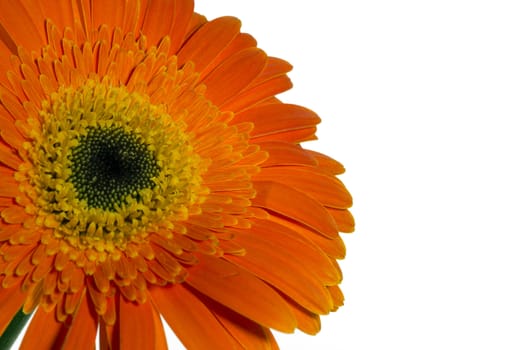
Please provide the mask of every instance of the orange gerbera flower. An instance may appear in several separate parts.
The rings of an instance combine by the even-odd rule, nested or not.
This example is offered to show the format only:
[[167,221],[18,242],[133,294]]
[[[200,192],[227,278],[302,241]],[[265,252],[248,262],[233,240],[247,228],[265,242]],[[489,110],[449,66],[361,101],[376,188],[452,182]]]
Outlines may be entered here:
[[351,197],[336,175],[344,171],[339,163],[324,155],[302,148],[300,142],[313,139],[319,117],[304,107],[283,103],[274,96],[292,87],[286,73],[292,68],[287,62],[266,55],[251,36],[240,32],[240,21],[230,16],[209,21],[194,12],[192,0],[84,0],[72,1],[14,0],[0,3],[0,334],[22,316],[34,314],[22,342],[22,349],[92,348],[99,327],[101,349],[167,349],[161,314],[186,347],[194,349],[277,348],[270,329],[291,333],[297,328],[312,335],[320,330],[319,316],[334,310],[344,302],[340,289],[341,274],[336,261],[346,252],[338,231],[352,232]]

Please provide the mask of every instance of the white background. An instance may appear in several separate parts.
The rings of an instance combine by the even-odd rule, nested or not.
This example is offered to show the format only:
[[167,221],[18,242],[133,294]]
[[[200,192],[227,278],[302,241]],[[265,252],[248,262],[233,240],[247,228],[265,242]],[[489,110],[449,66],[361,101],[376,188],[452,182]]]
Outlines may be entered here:
[[[315,338],[301,334],[277,335],[282,349],[350,349],[354,350],[415,349],[525,349],[525,145],[523,120],[525,116],[525,9],[521,1],[417,0],[310,1],[274,0],[196,0],[196,10],[211,19],[223,15],[235,15],[243,20],[243,31],[253,34],[268,54],[288,59],[295,67],[291,75],[296,87],[282,96],[285,101],[304,105],[318,112],[324,121],[319,128],[319,140],[307,146],[334,156],[345,164],[347,172],[342,178],[352,192],[355,202],[356,232],[345,237],[349,255],[341,264],[345,277],[342,287],[346,296],[345,306],[335,313],[323,318],[323,329]],[[178,348],[174,339],[170,337],[170,348]]]
[[323,121],[319,128],[319,140],[307,146],[334,156],[345,164],[347,172],[342,178],[352,193],[355,201],[356,232],[345,237],[348,258],[341,263],[344,273],[345,306],[336,313],[322,318],[323,330],[314,337],[298,334],[278,336],[282,349],[350,349],[354,350],[415,349],[525,349],[525,126],[521,123],[525,118],[525,5],[522,1],[408,0],[318,1],[266,0],[196,0],[196,10],[210,18],[232,14],[243,20],[243,31],[251,33],[268,54],[286,59],[296,67],[290,74],[295,86],[292,91],[282,96],[285,101],[305,105],[319,113]]

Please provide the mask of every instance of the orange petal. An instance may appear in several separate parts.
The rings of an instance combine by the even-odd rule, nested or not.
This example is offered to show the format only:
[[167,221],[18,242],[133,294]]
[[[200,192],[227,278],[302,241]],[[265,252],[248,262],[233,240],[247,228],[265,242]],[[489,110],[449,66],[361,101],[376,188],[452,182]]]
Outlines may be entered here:
[[[0,269],[1,272],[7,274],[12,274],[16,266],[24,259],[26,255],[31,253],[35,249],[35,245],[26,245],[18,244],[14,245],[8,244],[4,244],[0,246],[0,256],[2,256],[2,262],[9,262],[15,264],[6,270]],[[1,229],[12,233],[11,228],[15,230],[20,229],[20,225],[10,225]]]
[[118,341],[118,335],[114,336],[117,330],[115,326],[110,326],[101,321],[100,330],[100,335],[99,340],[100,346],[100,350],[107,350],[118,349],[119,346]]
[[[94,279],[88,276],[82,283],[86,283],[88,292],[97,314],[102,315],[106,313],[107,309],[107,298],[103,293],[99,292],[95,285]],[[75,291],[76,288],[72,287],[76,276],[82,275],[84,277],[83,273],[79,275],[78,271],[81,269],[77,269],[75,273],[71,282],[71,289]]]
[[305,165],[314,166],[318,163],[299,145],[286,142],[276,141],[259,142],[258,144],[262,150],[268,152],[268,158],[262,165],[262,167],[268,167],[280,165]]
[[340,209],[345,209],[352,206],[352,198],[341,181],[334,177],[313,171],[313,168],[290,166],[278,167],[264,168],[252,179],[255,181],[271,181],[275,179],[280,182],[293,188],[315,199],[324,206]]
[[192,37],[195,32],[206,23],[208,22],[206,18],[202,15],[195,13],[193,13],[189,22],[186,28],[186,32],[184,36],[183,42],[187,41],[188,39]]
[[232,41],[212,60],[202,69],[199,70],[201,79],[204,79],[209,73],[230,56],[234,55],[238,52],[248,48],[257,46],[256,40],[250,35],[245,33],[238,33]]
[[[8,207],[14,205],[15,203],[13,198],[5,198],[0,195],[0,207]],[[0,190],[1,192],[1,188]]]
[[23,223],[25,219],[29,217],[29,215],[25,212],[24,208],[21,207],[17,205],[16,205],[3,209],[1,213],[1,217],[3,218],[6,223],[14,224],[18,224]]
[[[0,57],[3,59],[0,59],[0,71],[5,72],[12,68],[11,64],[9,59],[5,59],[11,57],[11,55],[16,54],[17,48],[15,44],[12,39],[2,26],[0,24]],[[8,82],[7,75],[1,73],[0,78],[0,83],[7,85]]]
[[166,339],[164,327],[160,315],[162,314],[156,310],[155,309],[153,303],[151,303],[154,316],[153,315],[154,327],[155,331],[154,332],[156,336],[155,343],[155,349],[158,350],[168,350],[168,345]]
[[0,166],[0,177],[3,181],[0,181],[0,197],[5,197],[14,198],[20,195],[19,189],[18,188],[19,184],[14,178],[14,173],[11,169]]
[[317,246],[330,257],[338,259],[341,259],[345,257],[346,249],[343,240],[338,236],[329,238],[321,235],[316,231],[298,223],[289,220],[289,219],[270,213],[267,220],[277,223],[290,229],[311,242]]
[[331,298],[321,281],[309,270],[305,266],[301,264],[302,258],[300,251],[290,251],[282,248],[277,241],[270,239],[266,240],[266,236],[254,235],[251,231],[247,234],[243,234],[237,233],[235,240],[246,249],[246,253],[243,257],[233,256],[226,256],[227,260],[232,262],[239,266],[243,267],[291,297],[304,307],[318,314],[327,314],[333,306]]
[[275,95],[279,94],[292,88],[292,83],[290,78],[286,75],[281,75],[253,86],[249,87],[237,95],[235,99],[230,100],[221,106],[222,109],[237,112],[243,111],[268,100]]
[[4,164],[12,169],[17,170],[19,166],[22,162],[21,160],[12,148],[8,146],[1,141],[0,142],[0,163]]
[[[325,284],[329,285],[337,284],[342,280],[342,275],[336,263],[335,265],[332,258],[327,256],[324,251],[306,237],[304,237],[298,232],[287,227],[268,220],[258,219],[252,219],[252,223],[251,232],[255,235],[261,238],[267,238],[267,240],[278,246],[284,251],[288,252],[302,261],[303,267]],[[243,231],[235,231],[236,234]],[[323,236],[317,235],[319,237],[324,238]]]
[[202,81],[207,86],[206,97],[212,101],[215,105],[220,106],[228,100],[232,98],[253,81],[262,70],[264,68],[267,58],[266,54],[261,50],[256,48],[250,48],[239,52],[229,58],[220,65]]
[[268,339],[267,334],[264,327],[228,309],[221,305],[211,301],[209,305],[216,317],[237,341],[241,345],[242,349],[267,350],[272,349],[270,339]]
[[1,288],[0,291],[0,334],[2,334],[13,318],[22,306],[25,298],[25,296],[21,291],[18,285],[7,289]]
[[142,27],[142,31],[146,36],[149,45],[158,45],[162,38],[166,36],[170,33],[173,26],[177,26],[180,24],[175,22],[177,5],[181,1],[148,1],[145,11],[144,20]]
[[36,23],[44,22],[45,18],[52,18],[54,24],[60,28],[65,28],[66,26],[73,27],[74,21],[74,2],[70,1],[51,1],[45,2],[45,6],[41,1],[35,0],[31,0],[27,2],[26,8],[28,8],[32,14],[39,7],[42,12],[39,17],[42,18]]
[[243,122],[250,122],[254,123],[254,128],[251,133],[251,137],[257,137],[301,129],[311,128],[320,122],[320,118],[312,111],[300,106],[288,104],[276,103],[278,104],[272,104],[257,106],[235,115],[234,123]]
[[336,225],[333,219],[322,205],[314,199],[307,195],[293,188],[277,182],[267,181],[254,181],[253,184],[257,192],[257,196],[252,201],[253,206],[267,209],[279,214],[297,221],[316,230],[321,234],[331,238],[339,237]]
[[64,309],[65,313],[69,315],[71,315],[75,313],[75,311],[80,303],[81,300],[85,300],[87,299],[85,296],[85,291],[80,291],[76,293],[69,293],[65,294]]
[[[194,6],[194,2],[189,0],[175,0],[175,16],[173,19],[173,24],[171,32],[169,34],[171,41],[171,54],[175,54],[179,51],[183,41],[190,32],[191,28],[190,22],[194,16],[193,10]],[[200,15],[195,15],[196,19]]]
[[8,113],[8,115],[4,115],[3,119],[11,118],[15,120],[25,120],[27,117],[27,113],[22,104],[18,98],[12,91],[6,90],[0,85],[0,104],[2,107],[4,113]]
[[31,9],[26,9],[20,1],[0,1],[0,22],[5,31],[17,45],[25,48],[31,50],[39,51],[43,44],[45,39],[44,32],[44,23],[42,22],[37,26],[30,15]]
[[66,331],[64,324],[58,321],[55,317],[54,312],[45,312],[42,308],[38,308],[35,313],[28,327],[21,344],[20,350],[49,349],[60,349],[63,342]]
[[264,329],[267,338],[271,347],[269,348],[272,350],[278,350],[280,349],[273,334],[270,329]]
[[107,293],[109,291],[110,287],[110,281],[108,277],[105,273],[101,268],[97,268],[94,273],[93,276],[94,281],[99,291],[103,293]]
[[259,84],[270,79],[290,72],[293,68],[291,64],[284,60],[279,58],[273,57],[268,57],[267,65],[264,70],[257,78],[253,83],[255,85]]
[[351,213],[347,210],[334,209],[332,208],[326,208],[330,214],[334,219],[340,232],[344,232],[349,233],[354,231],[355,224],[354,219]]
[[120,348],[132,350],[135,349],[139,350],[148,349],[157,349],[158,344],[166,349],[164,333],[159,334],[157,329],[156,322],[154,318],[158,316],[157,312],[149,301],[143,304],[136,303],[127,301],[124,297],[120,296],[119,309],[118,313],[119,317],[118,323],[119,331]]
[[344,304],[344,296],[339,286],[327,286],[328,290],[332,296],[332,298],[334,301],[334,308],[332,311],[338,310],[336,309]]
[[316,127],[309,127],[305,128],[292,130],[283,130],[273,134],[266,134],[258,136],[255,136],[251,138],[254,143],[270,141],[283,141],[293,143],[298,143],[307,141],[316,140],[317,138],[315,135],[316,131]]
[[202,72],[228,45],[236,37],[239,32],[241,25],[240,21],[236,18],[232,17],[222,17],[213,20],[203,25],[183,46],[180,50],[177,55],[180,65],[184,64],[191,60],[195,65],[196,72]]
[[315,158],[318,163],[318,168],[329,173],[333,175],[338,175],[344,173],[345,169],[343,165],[337,161],[321,153],[310,150],[305,151],[310,154],[313,158]]
[[308,310],[304,308],[289,297],[285,295],[282,296],[288,303],[295,316],[298,321],[298,329],[305,333],[310,335],[314,335],[318,333],[321,329],[321,323],[319,315]]
[[291,88],[292,84],[286,73],[290,71],[292,67],[288,62],[274,57],[268,57],[267,63],[264,69],[258,77],[245,89],[237,95],[235,99],[229,101],[220,107],[224,110],[230,110],[236,112],[243,110],[260,102],[268,99]]
[[97,332],[98,322],[98,316],[89,303],[88,297],[84,295],[75,314],[71,325],[68,329],[67,335],[62,349],[66,350],[68,349],[75,350],[94,346]]
[[163,316],[171,328],[187,349],[219,349],[229,350],[234,348],[235,342],[206,306],[191,292],[181,284],[173,284],[164,288],[158,287],[149,289],[153,302],[157,309]]
[[1,138],[6,142],[6,144],[16,149],[21,149],[22,145],[26,140],[20,133],[18,129],[14,125],[11,118],[0,115],[0,126],[1,124],[0,134]]
[[296,320],[286,304],[277,293],[258,278],[246,271],[222,259],[195,253],[200,263],[187,269],[189,274],[186,280],[187,283],[205,295],[259,324],[284,332],[293,332],[296,326]]
[[[123,26],[124,14],[127,9],[127,7],[131,7],[133,5],[128,5],[130,1],[122,0],[112,0],[110,7],[107,1],[101,0],[90,1],[91,13],[91,28],[96,30],[102,25],[106,25],[112,28],[117,27],[122,28]],[[132,3],[136,3],[136,1],[131,1]]]

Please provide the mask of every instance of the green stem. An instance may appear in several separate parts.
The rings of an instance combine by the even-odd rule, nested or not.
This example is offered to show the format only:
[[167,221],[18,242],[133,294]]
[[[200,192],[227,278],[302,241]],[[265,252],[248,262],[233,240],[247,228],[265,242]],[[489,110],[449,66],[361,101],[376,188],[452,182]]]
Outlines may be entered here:
[[0,337],[0,349],[10,349],[13,344],[31,316],[31,314],[26,314],[20,309],[14,317],[3,333]]

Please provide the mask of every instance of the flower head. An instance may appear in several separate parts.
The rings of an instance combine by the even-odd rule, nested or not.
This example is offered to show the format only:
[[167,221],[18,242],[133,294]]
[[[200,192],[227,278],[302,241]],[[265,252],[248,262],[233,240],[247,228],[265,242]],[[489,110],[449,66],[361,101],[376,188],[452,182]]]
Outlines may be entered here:
[[344,257],[345,249],[338,232],[352,232],[351,197],[336,176],[345,170],[336,160],[303,148],[299,143],[314,139],[318,115],[303,107],[283,103],[274,96],[292,87],[286,73],[292,68],[287,62],[266,55],[251,36],[240,32],[240,21],[229,16],[209,21],[194,12],[192,0],[54,1],[0,1],[0,300],[0,332],[4,331],[19,309],[33,316],[21,348],[71,348],[93,344],[99,327],[101,348],[167,348],[160,314],[187,348],[277,347],[269,329],[290,332],[297,328],[313,335],[320,329],[319,316],[337,309],[344,301],[338,285],[342,278],[336,260]]

